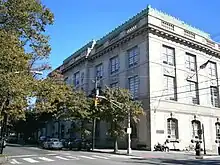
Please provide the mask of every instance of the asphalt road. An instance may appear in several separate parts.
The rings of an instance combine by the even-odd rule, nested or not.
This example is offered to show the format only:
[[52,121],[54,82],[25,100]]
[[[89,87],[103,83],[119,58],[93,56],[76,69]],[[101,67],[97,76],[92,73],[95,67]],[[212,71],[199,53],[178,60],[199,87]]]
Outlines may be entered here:
[[134,165],[138,164],[153,165],[163,165],[167,164],[174,165],[206,165],[204,164],[220,165],[220,160],[215,159],[209,160],[198,160],[187,158],[183,158],[174,156],[173,159],[171,155],[168,157],[161,154],[157,154],[157,156],[152,156],[154,155],[144,157],[136,156],[116,155],[104,153],[85,152],[71,151],[53,151],[40,149],[36,147],[31,147],[11,146],[7,146],[3,152],[9,156],[9,160],[7,165],[17,164],[24,165],[32,164],[55,165],[92,165],[103,165],[107,164],[108,165],[130,165],[128,164]]

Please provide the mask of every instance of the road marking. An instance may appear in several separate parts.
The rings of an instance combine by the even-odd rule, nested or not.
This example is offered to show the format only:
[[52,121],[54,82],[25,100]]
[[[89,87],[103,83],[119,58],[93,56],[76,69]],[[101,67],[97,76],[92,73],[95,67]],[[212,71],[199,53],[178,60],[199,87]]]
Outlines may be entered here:
[[21,158],[24,160],[31,163],[38,163],[40,161],[37,161],[31,158]]
[[70,156],[64,156],[71,159],[73,159],[79,160],[79,158],[72,156],[68,155]]
[[52,156],[56,156],[58,154],[47,154],[45,155]]
[[17,155],[15,156],[9,156],[9,158],[14,158],[27,157],[33,157],[38,155]]
[[10,163],[13,164],[21,164],[21,163],[14,159],[11,159]]
[[38,157],[38,159],[45,161],[51,162],[55,160],[53,160],[45,157]]
[[95,155],[92,156],[94,157],[104,159],[109,159],[109,158],[101,156]]
[[79,157],[90,159],[97,159],[95,158],[94,158],[86,156],[81,156]]
[[70,160],[68,159],[60,156],[56,156],[56,158],[63,160]]

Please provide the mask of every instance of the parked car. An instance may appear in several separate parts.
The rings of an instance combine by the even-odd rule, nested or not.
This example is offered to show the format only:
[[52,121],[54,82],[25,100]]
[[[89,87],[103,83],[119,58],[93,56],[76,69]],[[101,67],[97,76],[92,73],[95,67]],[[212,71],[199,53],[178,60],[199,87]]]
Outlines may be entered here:
[[90,141],[91,140],[83,139],[69,139],[68,143],[68,147],[70,150],[74,149],[81,150],[85,150],[90,151],[92,147],[92,145]]
[[48,149],[62,149],[63,147],[63,145],[61,141],[58,140],[60,139],[55,138],[51,138],[49,139],[43,143],[43,148]]

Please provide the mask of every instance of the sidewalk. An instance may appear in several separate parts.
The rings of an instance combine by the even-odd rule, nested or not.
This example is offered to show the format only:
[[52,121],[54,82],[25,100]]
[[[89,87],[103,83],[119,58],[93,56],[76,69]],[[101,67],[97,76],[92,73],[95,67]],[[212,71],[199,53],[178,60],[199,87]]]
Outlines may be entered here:
[[[136,150],[132,150],[131,154],[128,156],[134,156],[144,158],[161,158],[184,159],[206,159],[211,158],[209,159],[216,158],[220,158],[220,155],[217,155],[217,153],[208,153],[205,155],[204,156],[202,151],[201,153],[203,154],[199,157],[197,157],[195,156],[195,152],[191,151],[189,152],[179,151],[161,152],[150,151]],[[92,152],[104,153],[113,154],[123,155],[127,155],[127,150],[118,150],[118,152],[116,153],[113,152],[113,149],[96,149]]]

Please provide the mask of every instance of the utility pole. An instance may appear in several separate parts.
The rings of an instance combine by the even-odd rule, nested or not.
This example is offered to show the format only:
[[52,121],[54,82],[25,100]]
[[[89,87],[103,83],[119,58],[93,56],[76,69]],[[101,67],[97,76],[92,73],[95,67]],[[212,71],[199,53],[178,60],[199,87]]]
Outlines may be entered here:
[[127,154],[130,155],[131,153],[131,118],[130,109],[129,107],[128,116],[128,123],[127,128],[128,126],[127,130],[128,138],[128,143]]
[[[95,84],[95,101],[94,99],[95,111],[97,108],[98,101],[99,91],[98,84],[99,80],[98,82],[98,77],[96,77],[94,82]],[[93,122],[92,137],[92,150],[96,149],[95,148],[95,140],[96,126],[96,118],[94,115]]]
[[203,138],[204,152],[204,155],[206,155],[205,140],[204,129],[204,124],[202,124],[202,128]]

